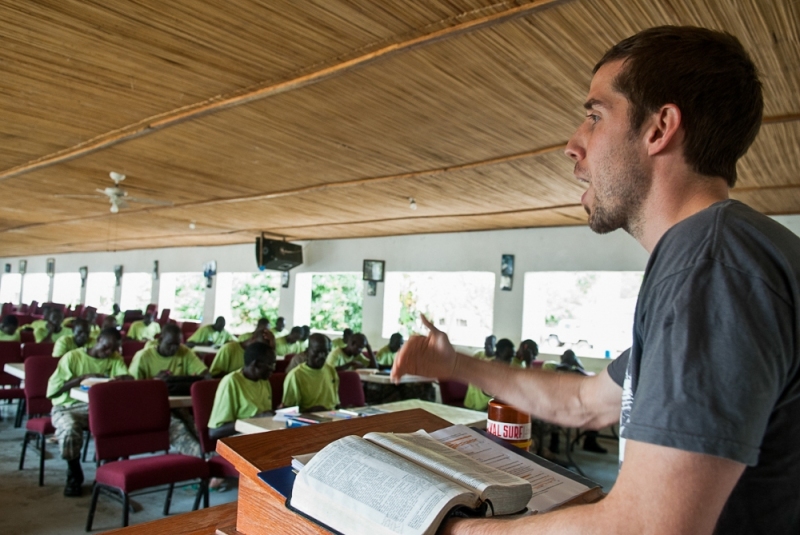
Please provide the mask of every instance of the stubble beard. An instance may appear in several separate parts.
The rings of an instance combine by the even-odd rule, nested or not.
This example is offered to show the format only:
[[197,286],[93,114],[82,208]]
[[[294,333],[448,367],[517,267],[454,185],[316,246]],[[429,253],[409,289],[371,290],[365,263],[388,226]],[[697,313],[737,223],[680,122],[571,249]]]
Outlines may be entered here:
[[598,187],[595,182],[595,200],[593,209],[585,208],[589,216],[588,223],[591,230],[599,234],[606,234],[621,228],[637,239],[641,236],[644,221],[643,206],[651,187],[652,179],[630,149],[623,149],[608,155],[607,161],[616,163],[616,170],[604,165],[600,172],[605,176],[604,186]]

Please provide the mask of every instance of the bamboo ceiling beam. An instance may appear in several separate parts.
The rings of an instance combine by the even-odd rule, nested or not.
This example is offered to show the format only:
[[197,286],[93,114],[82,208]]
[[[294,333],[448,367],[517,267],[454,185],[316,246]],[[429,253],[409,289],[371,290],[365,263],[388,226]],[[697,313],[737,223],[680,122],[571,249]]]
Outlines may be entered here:
[[534,0],[529,3],[513,7],[506,10],[388,45],[378,49],[290,79],[275,83],[267,82],[225,95],[220,95],[189,105],[152,116],[132,124],[100,135],[84,142],[0,172],[0,181],[26,173],[87,155],[148,134],[230,108],[242,105],[321,82],[390,57],[467,33],[487,28],[564,3],[571,0]]

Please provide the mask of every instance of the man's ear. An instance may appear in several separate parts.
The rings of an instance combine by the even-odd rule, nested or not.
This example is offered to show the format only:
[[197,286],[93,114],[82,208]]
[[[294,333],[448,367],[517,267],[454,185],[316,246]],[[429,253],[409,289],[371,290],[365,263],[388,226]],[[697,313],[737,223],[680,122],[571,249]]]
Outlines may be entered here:
[[652,156],[661,153],[682,139],[681,131],[682,117],[680,109],[675,104],[665,104],[658,111],[651,115],[650,119],[646,127],[644,141],[647,147],[648,155]]

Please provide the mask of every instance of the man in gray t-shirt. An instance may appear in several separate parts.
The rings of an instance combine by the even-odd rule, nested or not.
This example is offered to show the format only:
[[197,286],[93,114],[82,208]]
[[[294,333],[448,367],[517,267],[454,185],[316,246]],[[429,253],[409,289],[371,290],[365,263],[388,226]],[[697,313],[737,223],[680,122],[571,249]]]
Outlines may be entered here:
[[397,356],[391,377],[396,380],[406,373],[470,382],[541,419],[569,427],[598,428],[620,420],[623,461],[615,485],[603,502],[505,522],[491,519],[450,520],[443,533],[606,533],[621,534],[800,533],[800,449],[792,446],[800,430],[800,239],[773,221],[728,197],[736,181],[736,163],[757,136],[764,104],[756,69],[739,42],[728,34],[690,27],[662,27],[645,30],[613,46],[597,64],[585,105],[586,119],[567,144],[566,153],[575,163],[574,175],[589,187],[581,198],[591,229],[601,234],[624,228],[651,254],[637,305],[631,351],[595,377],[511,368],[456,353],[445,335],[428,322],[429,336],[411,338]]

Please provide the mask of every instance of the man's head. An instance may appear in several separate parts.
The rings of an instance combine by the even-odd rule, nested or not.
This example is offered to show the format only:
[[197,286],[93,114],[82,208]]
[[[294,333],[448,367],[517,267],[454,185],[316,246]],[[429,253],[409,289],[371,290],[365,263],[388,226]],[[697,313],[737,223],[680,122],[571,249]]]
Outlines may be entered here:
[[162,331],[159,341],[157,350],[160,355],[167,357],[174,356],[177,352],[182,340],[182,334],[180,329],[175,324],[167,324]]
[[93,307],[87,307],[84,311],[84,317],[89,324],[89,325],[93,325],[95,323],[97,316],[97,310]]
[[496,343],[495,354],[495,360],[506,363],[510,363],[513,358],[515,354],[515,348],[513,343],[508,339],[501,339]]
[[574,367],[583,368],[582,364],[581,364],[573,350],[566,350],[562,355],[560,360],[562,365]]
[[121,336],[118,330],[114,329],[104,329],[100,334],[97,341],[94,346],[88,353],[93,357],[103,359],[108,358],[118,351],[121,341]]
[[390,351],[394,353],[400,350],[404,343],[403,335],[399,333],[395,333],[391,335],[388,346]]
[[273,348],[262,342],[256,342],[251,344],[245,349],[244,360],[245,374],[257,380],[267,380],[275,369],[276,356]]
[[497,339],[493,334],[486,337],[484,347],[484,351],[485,355],[490,357],[495,355]]
[[142,320],[146,326],[149,326],[152,322],[154,320],[154,316],[153,315],[149,313],[145,313],[142,319]]
[[296,342],[300,340],[303,334],[303,330],[301,326],[296,326],[291,329],[290,333],[286,336],[286,340],[290,343]]
[[353,356],[360,355],[364,350],[367,344],[367,340],[365,335],[361,333],[354,333],[350,338],[348,343],[344,350],[348,355]]
[[82,347],[88,342],[90,333],[90,326],[86,319],[79,318],[74,320],[72,328],[73,332],[73,339],[78,347]]
[[529,368],[539,352],[538,345],[532,340],[528,339],[521,342],[517,352],[517,357],[520,361],[525,363]]
[[45,318],[48,323],[55,327],[60,327],[63,321],[64,316],[63,312],[58,308],[53,308]]
[[275,328],[276,332],[281,332],[284,330],[285,326],[285,321],[284,317],[278,317],[276,320],[275,324]]
[[668,162],[671,169],[680,164],[700,180],[723,179],[731,187],[736,181],[736,161],[745,153],[757,134],[762,115],[763,99],[755,68],[739,42],[730,35],[705,29],[685,27],[658,27],[643,31],[617,44],[598,62],[585,106],[587,117],[567,144],[566,154],[576,161],[574,175],[589,186],[581,201],[589,216],[589,226],[597,233],[607,233],[621,227],[639,239],[644,221],[644,204],[650,194],[656,162]]
[[115,302],[112,306],[112,310],[115,315],[120,313],[120,308],[118,304],[116,303]]
[[320,333],[315,333],[310,335],[308,349],[306,350],[307,362],[308,366],[314,369],[318,369],[322,368],[331,349],[331,343],[328,337]]
[[300,339],[302,341],[307,341],[311,333],[310,326],[307,325],[303,325],[302,328],[302,333]]
[[342,339],[345,343],[345,344],[349,343],[350,339],[354,333],[352,329],[348,328],[345,328],[342,333]]
[[217,317],[213,325],[213,329],[217,332],[221,332],[225,327],[226,323],[226,321],[224,317],[220,316],[221,317]]
[[255,331],[259,331],[265,329],[269,329],[270,325],[269,319],[265,318],[260,318],[257,323],[255,330]]
[[116,319],[113,315],[107,315],[103,320],[101,328],[104,329],[112,328],[116,329],[117,328],[117,324]]
[[15,333],[19,325],[17,317],[9,314],[2,318],[2,323],[0,326],[0,330],[7,335],[11,335]]
[[42,318],[46,321],[53,307],[49,304],[45,304],[41,306],[41,310]]

